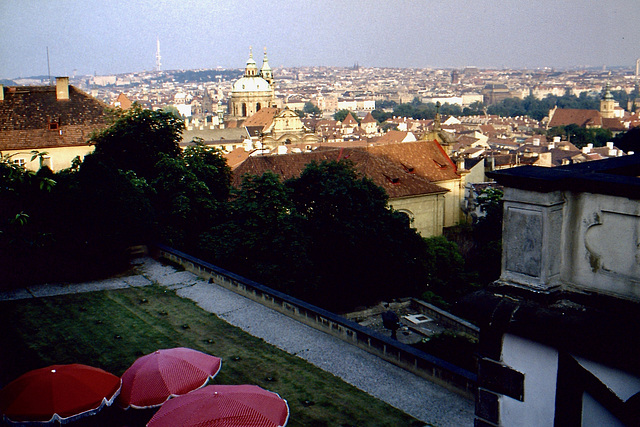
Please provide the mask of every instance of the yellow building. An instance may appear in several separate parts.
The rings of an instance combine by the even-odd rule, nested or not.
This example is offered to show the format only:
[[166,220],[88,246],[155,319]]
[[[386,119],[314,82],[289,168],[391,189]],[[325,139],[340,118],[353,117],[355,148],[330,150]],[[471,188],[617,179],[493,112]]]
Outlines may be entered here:
[[101,102],[82,91],[70,85],[68,77],[58,77],[55,86],[14,86],[4,87],[0,84],[0,153],[15,163],[22,165],[27,169],[36,171],[42,166],[48,166],[53,172],[69,168],[76,157],[82,158],[93,151],[93,146],[87,142],[93,133],[105,129],[108,125],[107,105]]
[[305,126],[299,116],[293,111],[288,108],[281,109],[272,107],[268,108],[264,108],[244,121],[243,126],[246,127],[252,137],[256,141],[260,141],[264,147],[275,148],[282,145],[299,144],[314,144],[318,142],[318,136]]

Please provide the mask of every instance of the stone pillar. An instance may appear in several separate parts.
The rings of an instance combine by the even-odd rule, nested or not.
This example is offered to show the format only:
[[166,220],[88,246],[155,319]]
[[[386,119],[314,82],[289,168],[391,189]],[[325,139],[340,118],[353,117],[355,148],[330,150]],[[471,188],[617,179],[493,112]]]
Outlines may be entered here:
[[562,192],[558,191],[544,193],[506,187],[504,200],[502,271],[501,280],[513,285],[522,287],[539,292],[549,292],[560,285],[560,274],[562,259],[562,251],[561,247],[563,227],[563,210],[565,202]]

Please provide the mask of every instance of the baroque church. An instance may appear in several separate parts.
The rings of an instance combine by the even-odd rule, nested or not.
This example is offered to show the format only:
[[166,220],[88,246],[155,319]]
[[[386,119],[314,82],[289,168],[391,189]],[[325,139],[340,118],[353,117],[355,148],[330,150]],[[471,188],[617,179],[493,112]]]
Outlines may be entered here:
[[275,86],[271,67],[269,65],[265,47],[262,69],[258,69],[251,50],[246,66],[244,76],[238,80],[233,84],[228,104],[228,112],[230,116],[236,119],[245,119],[265,107],[275,107]]

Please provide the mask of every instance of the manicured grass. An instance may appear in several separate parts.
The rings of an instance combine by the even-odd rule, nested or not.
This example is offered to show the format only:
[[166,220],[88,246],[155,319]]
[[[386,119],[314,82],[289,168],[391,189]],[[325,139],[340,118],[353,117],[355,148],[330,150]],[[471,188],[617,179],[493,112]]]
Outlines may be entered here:
[[[421,422],[308,363],[240,330],[199,308],[192,301],[178,297],[174,292],[155,286],[141,288],[5,302],[0,302],[0,319],[3,329],[0,351],[0,387],[29,370],[54,364],[81,363],[98,367],[119,376],[140,356],[162,348],[189,347],[223,358],[221,371],[212,382],[216,384],[254,384],[278,393],[289,402],[291,414],[288,426],[422,426]],[[134,425],[130,417],[127,425]]]

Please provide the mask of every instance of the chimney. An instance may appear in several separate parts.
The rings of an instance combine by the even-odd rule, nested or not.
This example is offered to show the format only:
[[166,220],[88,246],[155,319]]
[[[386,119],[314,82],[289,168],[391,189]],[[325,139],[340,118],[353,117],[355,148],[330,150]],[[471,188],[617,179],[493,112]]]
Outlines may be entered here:
[[69,100],[69,77],[56,77],[56,97],[58,101],[63,100]]
[[614,143],[610,141],[611,142],[607,142],[606,145],[609,150],[613,149],[614,147]]

